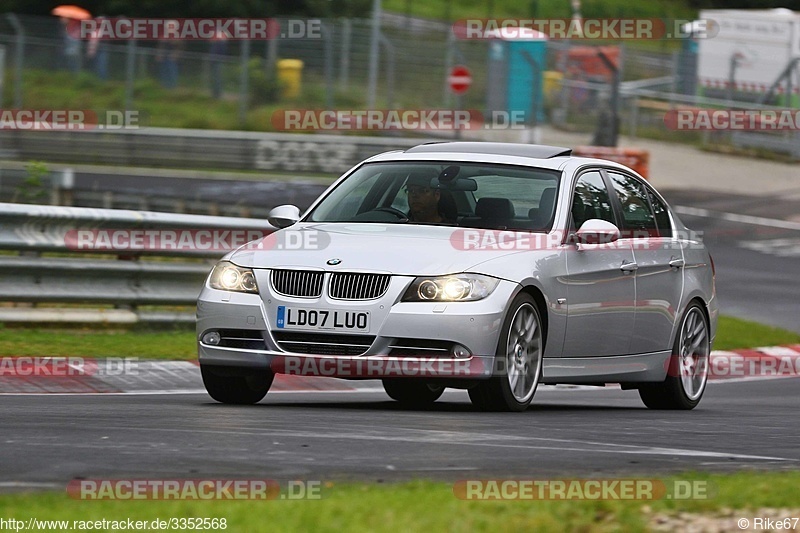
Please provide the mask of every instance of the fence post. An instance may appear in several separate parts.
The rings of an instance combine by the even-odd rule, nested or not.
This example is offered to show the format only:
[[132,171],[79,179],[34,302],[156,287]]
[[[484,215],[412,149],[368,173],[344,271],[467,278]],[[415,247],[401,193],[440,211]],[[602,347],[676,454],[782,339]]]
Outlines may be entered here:
[[15,87],[13,108],[21,109],[23,104],[22,101],[22,77],[24,58],[25,35],[24,30],[16,14],[10,13],[5,15],[13,27],[16,35],[15,46]]
[[136,41],[132,39],[128,41],[126,48],[126,78],[125,85],[124,108],[126,110],[132,109],[132,105],[135,73]]
[[0,44],[0,107],[4,106],[3,105],[4,87],[5,73],[5,46]]
[[672,66],[671,71],[672,81],[670,86],[669,109],[672,110],[675,106],[675,96],[679,89],[678,86],[678,82],[680,75],[680,53],[676,51],[672,53]]
[[277,35],[273,38],[267,40],[266,53],[266,60],[265,64],[266,74],[268,78],[274,76],[274,70],[277,59],[278,49],[279,35]]
[[629,130],[628,134],[632,139],[636,139],[637,132],[639,109],[639,99],[638,95],[634,95],[632,99],[632,105],[630,108],[630,115]]
[[349,80],[350,54],[352,27],[352,23],[350,19],[346,18],[342,20],[342,39],[340,53],[340,64],[339,81],[340,89],[346,90]]
[[58,205],[71,206],[73,202],[74,172],[73,168],[66,168],[59,172],[58,171],[51,173],[51,205]]
[[540,96],[539,89],[542,85],[541,79],[542,73],[542,66],[531,55],[528,51],[524,50],[520,53],[529,65],[532,75],[532,81],[533,88],[531,96],[531,109],[530,118],[527,120],[529,127],[523,134],[521,141],[526,143],[541,144],[541,134],[538,124],[538,115]]
[[334,93],[333,70],[333,65],[334,59],[333,55],[334,39],[333,30],[326,23],[322,23],[321,26],[322,35],[324,40],[324,55],[325,59],[324,72],[326,90],[325,101],[327,110],[333,109],[334,103],[333,99]]
[[373,0],[373,8],[370,47],[368,83],[368,94],[367,109],[372,109],[375,107],[377,86],[379,54],[379,45],[381,18],[381,0]]
[[387,65],[387,108],[391,108],[394,106],[395,72],[395,47],[388,38],[381,34],[380,37],[380,42],[385,48],[388,60]]
[[248,106],[248,93],[249,89],[248,85],[249,77],[248,66],[250,55],[250,41],[248,40],[241,41],[242,46],[241,53],[240,91],[239,98],[239,123],[240,127],[243,127],[246,121],[246,117]]
[[553,111],[552,116],[553,125],[564,127],[568,120],[571,96],[571,88],[568,84],[569,81],[567,69],[569,65],[570,44],[568,40],[565,46],[560,48],[560,55],[557,56],[558,63],[557,68],[563,75],[561,80],[558,98],[560,102],[560,108]]

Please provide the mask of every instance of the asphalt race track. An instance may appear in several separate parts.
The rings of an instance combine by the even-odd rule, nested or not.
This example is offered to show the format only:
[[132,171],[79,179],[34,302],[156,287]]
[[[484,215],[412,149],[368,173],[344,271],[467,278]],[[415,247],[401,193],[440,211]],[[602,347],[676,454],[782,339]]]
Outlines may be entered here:
[[[716,268],[716,284],[721,313],[800,332],[800,284],[797,277],[800,272],[800,218],[798,218],[800,195],[799,189],[794,195],[784,194],[774,197],[750,197],[693,191],[664,191],[664,195],[671,204],[677,208],[684,223],[693,230],[699,231],[715,262]],[[686,214],[699,211],[708,211],[701,216]]]
[[331,480],[336,479],[393,480],[419,477],[452,480],[492,476],[508,477],[623,474],[642,475],[692,470],[795,469],[800,465],[797,402],[800,380],[793,377],[758,381],[711,383],[701,405],[692,412],[661,412],[644,409],[636,392],[607,388],[544,389],[537,392],[533,406],[523,414],[474,412],[465,391],[448,391],[430,411],[406,411],[379,391],[323,393],[273,393],[256,406],[241,407],[218,404],[202,393],[166,395],[46,395],[4,396],[0,423],[4,429],[0,447],[2,480],[13,480],[15,487],[52,485],[59,489],[73,477],[106,478],[267,477],[273,479]]
[[[798,401],[800,378],[785,378],[711,383],[700,406],[692,412],[647,411],[634,390],[542,387],[528,413],[516,414],[474,412],[464,391],[448,391],[430,411],[405,411],[379,390],[272,393],[257,406],[241,407],[217,404],[203,393],[163,394],[1,395],[0,491],[36,486],[63,489],[65,482],[76,477],[135,478],[204,477],[265,477],[279,479],[341,479],[388,480],[420,477],[451,480],[481,477],[636,475],[694,470],[797,469],[800,465]],[[669,202],[680,207],[683,221],[701,233],[716,262],[718,294],[722,312],[800,331],[800,221],[797,217],[797,197],[758,198],[683,191],[664,191]]]

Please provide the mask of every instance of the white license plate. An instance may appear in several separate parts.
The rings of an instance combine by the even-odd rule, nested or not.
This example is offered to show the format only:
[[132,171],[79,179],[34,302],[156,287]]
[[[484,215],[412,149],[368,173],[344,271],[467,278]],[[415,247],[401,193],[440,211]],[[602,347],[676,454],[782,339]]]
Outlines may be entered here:
[[369,312],[361,311],[332,310],[300,308],[283,306],[278,306],[277,311],[276,324],[279,329],[320,330],[355,331],[369,331]]

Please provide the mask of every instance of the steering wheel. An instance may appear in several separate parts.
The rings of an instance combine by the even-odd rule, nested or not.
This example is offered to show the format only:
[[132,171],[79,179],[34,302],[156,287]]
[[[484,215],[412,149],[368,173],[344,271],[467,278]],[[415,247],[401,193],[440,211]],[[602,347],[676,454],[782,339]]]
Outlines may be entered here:
[[377,207],[371,211],[376,211],[389,213],[394,215],[398,217],[399,221],[403,221],[404,222],[409,220],[408,215],[402,211],[398,209],[389,206],[387,207]]

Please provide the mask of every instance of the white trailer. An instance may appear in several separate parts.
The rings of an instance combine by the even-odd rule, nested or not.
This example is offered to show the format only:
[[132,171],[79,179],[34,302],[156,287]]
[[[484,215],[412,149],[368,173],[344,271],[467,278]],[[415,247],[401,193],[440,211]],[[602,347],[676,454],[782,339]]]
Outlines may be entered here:
[[[718,32],[715,36],[702,39],[698,41],[698,82],[701,92],[709,96],[730,96],[733,92],[737,99],[759,99],[771,91],[771,96],[777,96],[777,103],[797,106],[800,99],[800,12],[780,8],[767,10],[701,10],[700,19],[714,21]],[[788,88],[792,96],[788,101],[784,97]]]

